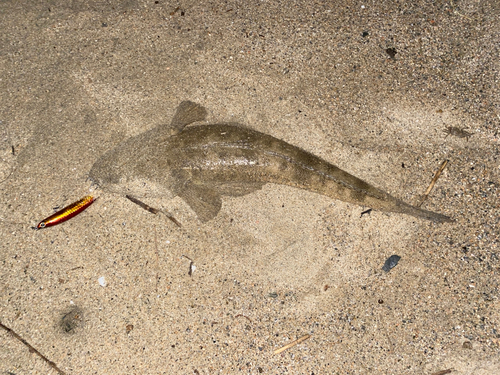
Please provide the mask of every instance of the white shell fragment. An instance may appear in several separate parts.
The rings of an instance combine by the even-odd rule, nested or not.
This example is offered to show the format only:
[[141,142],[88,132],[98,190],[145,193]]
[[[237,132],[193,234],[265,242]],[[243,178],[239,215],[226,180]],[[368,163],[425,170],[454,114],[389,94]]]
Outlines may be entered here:
[[107,284],[106,280],[104,276],[100,276],[102,277],[99,277],[98,282],[102,287],[105,287]]

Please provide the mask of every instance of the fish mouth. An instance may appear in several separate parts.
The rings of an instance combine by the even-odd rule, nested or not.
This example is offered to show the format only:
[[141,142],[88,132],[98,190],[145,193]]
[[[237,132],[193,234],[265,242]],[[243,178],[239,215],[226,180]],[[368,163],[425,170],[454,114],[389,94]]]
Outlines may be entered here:
[[86,179],[86,182],[89,182],[90,180],[90,189],[97,190],[101,188],[100,182],[98,181],[94,178],[89,175],[88,175]]

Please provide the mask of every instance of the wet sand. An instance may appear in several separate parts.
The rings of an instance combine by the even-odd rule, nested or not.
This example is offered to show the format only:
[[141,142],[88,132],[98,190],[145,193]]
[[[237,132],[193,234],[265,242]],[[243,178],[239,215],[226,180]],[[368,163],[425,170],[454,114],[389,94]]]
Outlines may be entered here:
[[[453,368],[452,374],[500,374],[499,215],[500,170],[499,157],[500,92],[499,79],[500,8],[495,1],[469,1],[374,4],[359,2],[167,2],[130,0],[117,5],[94,1],[1,2],[0,135],[0,322],[15,332],[66,374],[430,374]],[[87,179],[91,166],[101,155],[125,139],[169,121],[182,100],[198,102],[209,110],[207,122],[237,122],[299,146],[409,203],[416,204],[444,160],[450,160],[422,208],[455,217],[455,223],[437,224],[403,215],[376,212],[360,215],[367,209],[294,188],[268,184],[262,190],[243,197],[224,197],[221,212],[214,220],[202,224],[183,199],[144,198],[148,206],[169,211],[182,225],[181,229],[164,215],[147,212],[123,196],[95,189]],[[56,370],[6,330],[0,329],[0,372],[8,374],[56,374]],[[99,198],[85,212],[60,225],[37,231],[32,229],[41,219],[88,194]],[[447,126],[471,132],[469,139],[445,134]],[[274,351],[307,334],[311,337],[277,355]],[[381,269],[392,254],[402,257],[388,273]]]

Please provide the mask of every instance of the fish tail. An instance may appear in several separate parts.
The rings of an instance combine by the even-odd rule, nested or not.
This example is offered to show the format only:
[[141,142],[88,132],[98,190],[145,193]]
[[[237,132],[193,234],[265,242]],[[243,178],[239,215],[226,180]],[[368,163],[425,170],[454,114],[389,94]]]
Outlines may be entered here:
[[395,210],[392,212],[398,212],[420,218],[428,220],[439,223],[450,222],[454,222],[455,220],[448,216],[431,211],[425,210],[405,203],[399,200],[397,204],[399,210]]

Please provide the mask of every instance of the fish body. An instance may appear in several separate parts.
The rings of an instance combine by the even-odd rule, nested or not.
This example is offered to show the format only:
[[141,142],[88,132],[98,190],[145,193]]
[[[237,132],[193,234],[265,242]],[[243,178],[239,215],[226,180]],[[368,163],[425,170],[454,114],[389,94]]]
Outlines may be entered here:
[[200,220],[207,221],[216,216],[221,207],[221,196],[239,196],[248,194],[261,188],[265,183],[274,183],[305,189],[333,198],[383,211],[401,213],[439,222],[452,221],[447,216],[413,207],[322,159],[308,152],[272,136],[232,123],[186,126],[196,121],[204,120],[206,115],[205,108],[191,102],[182,102],[170,126],[161,126],[129,139],[104,155],[95,163],[90,172],[90,178],[103,188],[123,194],[180,196],[196,213]]

